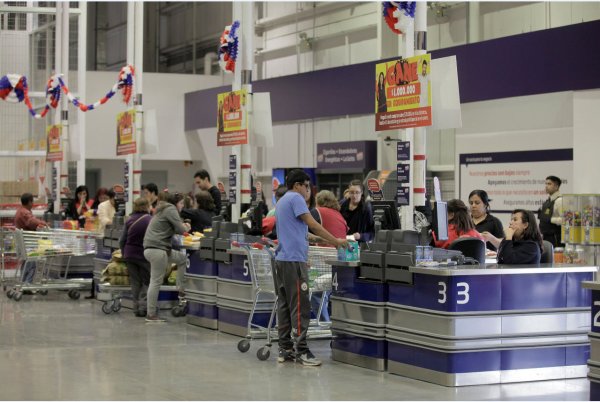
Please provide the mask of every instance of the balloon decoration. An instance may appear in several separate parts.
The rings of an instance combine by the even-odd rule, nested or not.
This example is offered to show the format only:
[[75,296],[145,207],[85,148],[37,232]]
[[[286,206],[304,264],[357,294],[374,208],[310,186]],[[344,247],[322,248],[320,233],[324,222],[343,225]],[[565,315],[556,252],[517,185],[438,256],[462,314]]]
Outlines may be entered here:
[[414,23],[414,18],[416,6],[416,1],[411,2],[382,2],[383,6],[383,17],[389,27],[395,34],[404,34],[410,26]]
[[236,20],[232,25],[226,26],[224,31],[220,38],[220,43],[218,51],[219,59],[219,63],[224,72],[234,73],[235,69],[238,52],[238,30],[240,26],[240,22]]
[[55,108],[58,106],[62,92],[64,92],[70,102],[84,112],[95,109],[99,106],[105,103],[114,96],[117,91],[121,90],[123,102],[127,104],[130,102],[132,93],[133,81],[135,71],[133,66],[127,65],[121,69],[118,80],[107,94],[101,99],[93,104],[87,105],[72,95],[62,78],[62,74],[52,76],[48,81],[46,87],[46,104],[41,113],[36,113],[32,106],[31,101],[28,95],[28,87],[26,77],[15,74],[10,74],[0,77],[0,98],[10,102],[24,102],[33,118],[39,119],[45,117],[50,108]]

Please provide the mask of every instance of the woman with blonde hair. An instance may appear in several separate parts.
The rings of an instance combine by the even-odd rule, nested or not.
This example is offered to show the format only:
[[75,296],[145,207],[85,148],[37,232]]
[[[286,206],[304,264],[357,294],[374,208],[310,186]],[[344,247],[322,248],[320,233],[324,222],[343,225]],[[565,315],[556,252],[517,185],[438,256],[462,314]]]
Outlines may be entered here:
[[321,190],[316,196],[316,208],[310,211],[316,221],[319,223],[336,238],[345,238],[348,231],[348,226],[345,219],[340,212],[340,205],[334,194],[328,190]]

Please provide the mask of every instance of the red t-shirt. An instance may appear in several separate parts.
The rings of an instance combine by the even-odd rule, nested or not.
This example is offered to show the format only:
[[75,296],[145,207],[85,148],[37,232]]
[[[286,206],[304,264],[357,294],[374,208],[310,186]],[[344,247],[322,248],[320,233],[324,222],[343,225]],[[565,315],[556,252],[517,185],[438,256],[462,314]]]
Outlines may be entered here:
[[448,229],[448,240],[435,240],[435,246],[441,248],[447,249],[451,243],[455,240],[459,238],[466,237],[473,237],[485,241],[482,235],[474,229],[464,232],[460,234],[458,233],[454,224],[449,224]]
[[330,208],[322,207],[318,207],[316,208],[320,215],[321,219],[321,225],[330,233],[336,238],[341,239],[345,239],[348,230],[348,226],[345,220],[339,211]]

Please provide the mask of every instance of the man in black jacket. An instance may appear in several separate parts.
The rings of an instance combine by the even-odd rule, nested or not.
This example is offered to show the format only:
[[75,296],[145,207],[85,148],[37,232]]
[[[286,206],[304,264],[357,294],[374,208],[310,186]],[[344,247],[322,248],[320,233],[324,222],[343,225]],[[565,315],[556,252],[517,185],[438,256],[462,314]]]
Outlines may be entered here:
[[564,247],[564,243],[561,243],[562,205],[562,196],[559,190],[562,182],[561,179],[555,176],[548,176],[545,181],[545,188],[546,192],[549,196],[538,212],[538,217],[540,221],[539,227],[544,239],[552,243],[554,247]]
[[209,173],[205,169],[201,169],[195,173],[194,178],[195,183],[200,190],[204,190],[209,192],[214,200],[215,208],[215,215],[220,215],[221,211],[222,202],[221,201],[221,194],[219,190],[216,186],[212,185]]

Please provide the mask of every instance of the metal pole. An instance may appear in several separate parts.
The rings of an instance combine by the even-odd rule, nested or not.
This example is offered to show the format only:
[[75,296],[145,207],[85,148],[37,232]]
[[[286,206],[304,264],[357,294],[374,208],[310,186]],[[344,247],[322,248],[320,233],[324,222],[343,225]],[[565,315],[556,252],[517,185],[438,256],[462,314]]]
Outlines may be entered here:
[[[408,192],[409,190],[409,204],[401,207],[401,227],[405,230],[412,230],[414,227],[414,207],[415,203],[414,190],[415,184],[414,179],[409,181]],[[414,49],[414,35],[415,27],[413,23],[406,31],[403,35],[401,48],[401,52],[404,58],[413,57],[415,52]],[[415,149],[414,140],[415,136],[414,134],[415,128],[406,128],[404,132],[403,138],[410,143],[410,159],[409,166],[410,172],[414,172],[414,161]],[[422,2],[417,2],[417,8],[419,3],[426,3]]]

